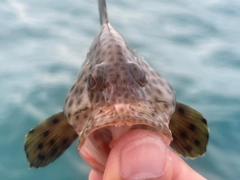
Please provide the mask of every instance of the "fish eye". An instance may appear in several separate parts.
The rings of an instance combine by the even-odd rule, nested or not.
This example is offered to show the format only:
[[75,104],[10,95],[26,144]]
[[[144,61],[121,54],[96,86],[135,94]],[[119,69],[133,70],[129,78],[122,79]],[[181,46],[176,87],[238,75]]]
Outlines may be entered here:
[[92,74],[89,74],[88,79],[88,84],[91,90],[95,89],[97,85],[97,83],[95,79]]
[[129,64],[131,67],[131,69],[130,69],[133,76],[133,77],[138,84],[142,87],[144,87],[145,86],[147,82],[146,75],[145,71],[136,64],[134,63]]
[[139,74],[139,77],[138,82],[140,86],[144,87],[146,84],[147,83],[145,71],[142,69],[141,70]]

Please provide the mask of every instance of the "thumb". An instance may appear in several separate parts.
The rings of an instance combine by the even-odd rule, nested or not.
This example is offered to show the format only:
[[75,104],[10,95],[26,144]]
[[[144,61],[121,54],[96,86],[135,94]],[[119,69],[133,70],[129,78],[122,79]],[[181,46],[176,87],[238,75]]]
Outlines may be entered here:
[[164,144],[163,139],[159,135],[154,132],[148,130],[138,129],[139,130],[134,130],[127,133],[117,141],[113,145],[113,147],[109,155],[105,170],[103,177],[104,180],[121,180],[128,179],[126,180],[135,179],[152,179],[156,180],[167,179],[171,179],[172,175],[172,166],[171,157],[168,149],[168,145]]

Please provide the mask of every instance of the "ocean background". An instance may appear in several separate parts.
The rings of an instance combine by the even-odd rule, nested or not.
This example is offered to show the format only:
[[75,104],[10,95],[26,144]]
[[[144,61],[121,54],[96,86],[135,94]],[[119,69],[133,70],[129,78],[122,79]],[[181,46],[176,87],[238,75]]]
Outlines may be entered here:
[[[188,104],[202,113],[208,121],[210,129],[210,138],[206,156],[195,160],[186,160],[189,165],[208,179],[213,180],[239,180],[240,160],[240,0],[203,0],[199,1],[185,0],[150,0],[146,1],[132,0],[107,0],[110,22],[125,38],[136,51],[142,56],[161,74],[170,82],[176,92],[178,101]],[[0,180],[40,180],[44,179],[49,180],[55,179],[62,180],[82,180],[87,179],[90,169],[77,153],[77,141],[58,159],[53,163],[44,168],[38,169],[29,169],[24,150],[24,141],[25,135],[32,127],[53,114],[62,110],[65,98],[78,73],[79,69],[94,38],[100,29],[97,2],[96,0],[51,0],[0,0]]]

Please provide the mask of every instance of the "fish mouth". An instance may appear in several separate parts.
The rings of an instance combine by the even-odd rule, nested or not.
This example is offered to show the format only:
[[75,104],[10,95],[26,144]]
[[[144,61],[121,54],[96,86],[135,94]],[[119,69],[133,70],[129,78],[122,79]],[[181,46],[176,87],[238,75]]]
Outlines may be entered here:
[[[153,103],[151,103],[151,106],[146,106],[146,102],[144,102],[144,107],[141,103],[135,104],[121,104],[106,106],[102,107],[94,117],[85,127],[79,136],[80,136],[78,147],[78,150],[83,159],[95,170],[103,174],[109,154],[115,142],[125,134],[130,131],[137,129],[146,129],[155,132],[161,136],[164,142],[168,146],[172,139],[172,135],[168,125],[170,117],[169,117],[162,111],[157,111],[153,114]],[[154,104],[159,108],[159,103]]]

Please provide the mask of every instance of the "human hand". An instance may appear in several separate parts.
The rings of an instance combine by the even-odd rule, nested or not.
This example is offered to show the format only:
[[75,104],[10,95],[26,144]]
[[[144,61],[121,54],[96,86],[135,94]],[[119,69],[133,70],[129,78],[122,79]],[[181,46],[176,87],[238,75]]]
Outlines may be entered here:
[[104,174],[102,175],[92,170],[89,175],[89,180],[132,180],[130,179],[143,180],[149,179],[154,180],[185,180],[187,179],[202,180],[206,179],[203,177],[186,164],[177,154],[168,149],[159,136],[155,132],[141,129],[135,130],[129,132],[119,139],[114,145],[109,155]]

